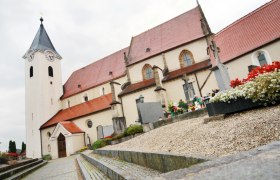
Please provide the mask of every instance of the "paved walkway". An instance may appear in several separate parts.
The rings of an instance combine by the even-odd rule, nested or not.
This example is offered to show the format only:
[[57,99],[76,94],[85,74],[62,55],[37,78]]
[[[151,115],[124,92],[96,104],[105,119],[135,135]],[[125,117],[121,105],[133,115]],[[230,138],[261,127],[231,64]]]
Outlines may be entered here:
[[75,160],[77,156],[69,156],[71,157],[62,158],[54,160],[49,161],[46,165],[35,171],[24,178],[24,180],[71,180],[78,180],[77,170],[76,168],[76,164]]
[[243,180],[280,180],[280,141],[277,141],[261,147],[259,147],[249,151],[243,152],[237,154],[219,158],[200,164],[185,169],[179,170],[164,174],[159,179],[171,179],[169,180],[178,179],[186,179],[221,180],[236,180],[234,179]]

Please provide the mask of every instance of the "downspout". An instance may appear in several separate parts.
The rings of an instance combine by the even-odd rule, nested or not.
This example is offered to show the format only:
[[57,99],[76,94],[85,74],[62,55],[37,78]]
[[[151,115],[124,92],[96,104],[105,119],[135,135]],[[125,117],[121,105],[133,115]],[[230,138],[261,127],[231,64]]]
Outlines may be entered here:
[[42,134],[41,129],[39,129],[40,131],[40,136],[41,150],[41,157],[43,157],[43,154],[42,149],[43,151],[42,142],[42,136],[41,132]]
[[121,102],[122,112],[122,116],[125,117],[124,114],[124,110],[123,106],[122,99],[123,98],[119,97]]

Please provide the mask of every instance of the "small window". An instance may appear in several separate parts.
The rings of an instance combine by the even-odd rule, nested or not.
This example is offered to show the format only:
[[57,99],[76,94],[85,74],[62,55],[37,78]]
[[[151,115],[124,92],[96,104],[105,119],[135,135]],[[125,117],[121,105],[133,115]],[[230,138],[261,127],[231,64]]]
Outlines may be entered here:
[[91,128],[93,124],[91,120],[87,120],[87,122],[86,123],[88,128]]
[[84,96],[84,100],[85,102],[88,101],[88,96]]
[[53,69],[50,65],[48,68],[48,73],[50,77],[53,77]]
[[102,91],[102,95],[105,95],[105,88],[103,86]]
[[48,152],[51,152],[51,147],[49,143],[48,146]]
[[262,66],[266,64],[268,64],[264,53],[263,52],[259,52],[258,56],[258,60],[261,67]]
[[68,105],[68,109],[70,106],[70,100],[67,101]]
[[33,66],[31,66],[30,69],[30,77],[33,77]]
[[143,67],[142,71],[143,79],[145,80],[153,78],[153,71],[151,66],[147,64]]
[[194,60],[193,56],[191,52],[187,50],[183,50],[180,54],[179,58],[180,62],[180,64],[181,68],[189,66],[194,64]]
[[49,132],[47,132],[47,136],[50,138],[51,137],[51,133]]

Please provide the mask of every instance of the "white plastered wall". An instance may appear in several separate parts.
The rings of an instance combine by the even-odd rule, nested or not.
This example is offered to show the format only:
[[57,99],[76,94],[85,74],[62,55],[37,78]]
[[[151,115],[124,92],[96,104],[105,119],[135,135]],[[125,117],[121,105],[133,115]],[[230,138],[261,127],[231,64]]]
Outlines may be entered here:
[[157,96],[155,90],[154,92],[155,86],[154,86],[147,89],[145,89],[141,91],[126,95],[122,97],[123,107],[127,125],[128,126],[132,124],[136,124],[135,120],[136,121],[138,121],[138,115],[136,103],[136,99],[138,99],[140,95],[144,96],[144,102],[158,102]]
[[[102,92],[102,88],[106,89],[105,90],[105,94],[111,93],[111,88],[109,82],[104,84],[103,84],[85,91],[69,97],[62,100],[62,103],[63,109],[67,109],[68,107],[68,101],[70,101],[70,107],[74,106],[81,103],[85,102],[84,100],[84,96],[86,95],[88,96],[88,100],[91,100],[95,98],[99,97],[103,95]],[[119,84],[123,84],[126,80],[126,76],[119,78],[114,81],[121,83]]]
[[[39,52],[36,52],[33,61],[29,62],[28,60],[25,60],[25,88],[26,86],[25,95],[25,115],[26,129],[27,157],[32,158],[41,158],[41,149],[40,126],[48,120],[54,115],[61,109],[61,103],[60,98],[62,95],[63,91],[62,91],[61,72],[60,60],[56,59],[52,62],[48,61],[43,53]],[[50,65],[53,69],[53,77],[48,76],[48,68]],[[31,66],[33,67],[33,77],[30,77],[29,71]]]
[[[89,142],[87,135],[89,135],[91,143],[91,144],[95,141],[97,140],[97,131],[96,127],[100,125],[104,126],[108,125],[112,125],[112,116],[111,109],[108,109],[88,116],[77,119],[73,121],[77,126],[85,132],[85,140],[87,145]],[[92,122],[92,126],[90,129],[87,125],[87,120],[91,120]]]
[[[207,55],[207,44],[205,38],[198,40],[189,44],[185,45],[169,51],[165,53],[166,62],[170,72],[171,71],[172,71],[180,68],[180,64],[179,59],[180,53],[185,49],[190,51],[193,55],[195,63],[196,63],[209,59],[209,55]],[[140,62],[134,65],[129,66],[130,77],[132,82],[133,83],[138,82],[143,80],[142,73],[142,68],[143,68],[145,64],[150,64],[151,66],[155,65],[161,68],[162,69],[164,68],[163,59],[162,55],[161,54],[154,57],[148,59],[142,62]]]
[[228,68],[229,75],[231,79],[231,80],[237,78],[242,79],[247,77],[248,73],[248,66],[253,65],[254,63],[255,53],[257,53],[259,51],[263,51],[267,52],[269,57],[272,60],[270,61],[275,61],[280,60],[280,41],[278,41],[273,43],[258,49],[254,51],[232,61],[228,63],[226,63],[226,65]]

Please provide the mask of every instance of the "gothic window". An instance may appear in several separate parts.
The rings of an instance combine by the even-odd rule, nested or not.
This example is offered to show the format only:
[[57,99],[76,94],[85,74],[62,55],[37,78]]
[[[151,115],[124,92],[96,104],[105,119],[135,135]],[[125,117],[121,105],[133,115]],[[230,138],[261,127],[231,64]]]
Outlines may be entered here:
[[48,68],[48,75],[51,77],[53,77],[53,69],[50,65]]
[[30,77],[33,77],[33,66],[31,66],[30,69]]
[[105,88],[103,86],[102,91],[102,95],[105,95]]
[[145,80],[153,78],[153,71],[151,66],[147,64],[145,65],[144,66],[142,70],[143,79]]
[[84,99],[85,102],[88,101],[88,96],[86,95],[85,94]]
[[70,100],[67,101],[68,105],[68,109],[70,106]]
[[191,52],[187,50],[183,50],[180,54],[179,59],[181,68],[192,65],[193,63],[194,65],[194,60],[193,56]]
[[260,66],[262,66],[266,64],[268,64],[265,56],[264,52],[259,52],[258,57],[257,56]]

